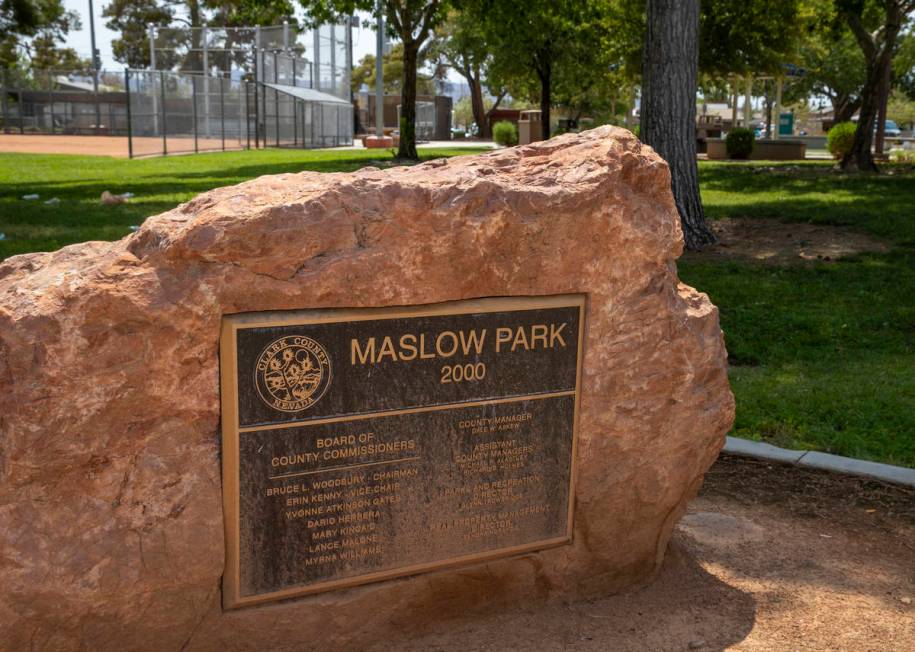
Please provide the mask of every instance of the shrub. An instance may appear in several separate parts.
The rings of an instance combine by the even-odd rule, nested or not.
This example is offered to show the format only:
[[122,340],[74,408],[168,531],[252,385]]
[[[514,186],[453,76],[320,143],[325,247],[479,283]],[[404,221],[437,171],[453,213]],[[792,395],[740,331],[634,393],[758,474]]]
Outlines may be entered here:
[[854,139],[854,135],[857,127],[855,123],[849,122],[843,122],[835,125],[830,129],[827,135],[827,150],[836,158],[842,158],[851,151]]
[[727,153],[729,158],[738,159],[748,159],[753,151],[755,143],[755,135],[753,131],[745,128],[735,128],[727,134],[725,143]]
[[499,121],[493,127],[493,138],[496,143],[505,146],[515,146],[518,142],[518,133],[517,128],[513,123],[506,121]]
[[894,150],[890,152],[890,158],[893,162],[902,163],[915,163],[915,150],[904,150]]

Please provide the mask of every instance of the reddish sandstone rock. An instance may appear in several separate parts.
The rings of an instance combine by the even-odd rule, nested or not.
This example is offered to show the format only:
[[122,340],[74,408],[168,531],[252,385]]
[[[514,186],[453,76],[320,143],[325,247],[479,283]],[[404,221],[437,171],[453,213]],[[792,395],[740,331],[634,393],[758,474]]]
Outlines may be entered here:
[[[678,282],[675,262],[683,242],[664,162],[626,130],[605,128],[522,147],[393,170],[366,169],[353,174],[283,174],[216,190],[146,222],[138,232],[118,242],[77,244],[52,253],[17,256],[0,265],[0,620],[0,642],[8,650],[286,650],[333,649],[416,631],[452,614],[537,599],[609,593],[649,579],[658,568],[674,525],[714,459],[733,418],[733,400],[727,384],[726,357],[715,308],[704,295]],[[222,612],[219,595],[224,551],[219,454],[220,441],[217,348],[222,314],[250,311],[420,304],[476,297],[576,293],[588,294],[574,544],[523,556],[231,612]]]

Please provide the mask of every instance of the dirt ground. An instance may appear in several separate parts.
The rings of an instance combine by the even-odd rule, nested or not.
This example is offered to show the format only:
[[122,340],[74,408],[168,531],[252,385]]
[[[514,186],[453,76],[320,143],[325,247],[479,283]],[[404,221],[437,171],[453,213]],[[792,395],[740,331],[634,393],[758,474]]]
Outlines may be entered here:
[[798,223],[783,223],[776,220],[762,219],[738,219],[725,218],[709,222],[718,239],[718,243],[705,249],[701,253],[685,252],[684,260],[734,259],[749,259],[765,263],[782,265],[810,261],[828,261],[862,252],[884,252],[889,249],[888,245],[868,235],[839,226]]
[[583,652],[713,650],[777,651],[784,650],[911,652],[915,635],[915,491],[867,480],[725,456],[711,469],[702,492],[678,527],[659,577],[649,587],[589,602],[547,604],[433,625],[418,638],[408,641],[387,641],[379,650],[458,652],[491,651]]
[[[118,136],[81,136],[26,134],[0,134],[0,153],[14,152],[25,153],[94,155],[127,158],[128,154],[128,138]],[[162,154],[162,138],[136,137],[133,140],[134,156],[145,156]],[[193,138],[179,138],[169,137],[167,143],[170,153],[191,153],[195,150]],[[199,138],[197,144],[198,150],[220,150],[222,145],[221,139],[212,139]]]

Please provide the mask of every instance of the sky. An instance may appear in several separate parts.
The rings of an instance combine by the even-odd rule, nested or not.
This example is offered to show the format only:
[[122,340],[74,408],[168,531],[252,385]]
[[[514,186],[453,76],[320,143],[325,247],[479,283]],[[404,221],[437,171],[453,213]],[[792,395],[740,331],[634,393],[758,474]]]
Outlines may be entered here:
[[[107,0],[94,0],[94,6],[96,37],[96,45],[100,52],[102,68],[114,70],[123,68],[123,64],[116,62],[112,55],[111,41],[119,36],[105,26],[105,20],[102,16],[103,7],[108,4]],[[66,8],[77,12],[81,16],[82,29],[69,34],[65,45],[76,50],[81,57],[90,58],[91,52],[91,42],[89,24],[89,0],[63,0]],[[375,49],[375,34],[374,30],[359,27],[353,29],[353,55],[354,63],[360,61],[365,54],[374,53]],[[360,14],[360,18],[366,19],[371,18],[366,14]]]

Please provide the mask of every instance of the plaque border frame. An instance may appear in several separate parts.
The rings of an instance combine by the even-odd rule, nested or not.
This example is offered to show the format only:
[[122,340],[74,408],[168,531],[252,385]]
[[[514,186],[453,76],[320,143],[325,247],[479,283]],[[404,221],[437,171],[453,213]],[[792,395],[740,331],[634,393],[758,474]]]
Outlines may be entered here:
[[[572,543],[578,468],[578,449],[581,391],[588,295],[583,293],[488,297],[403,306],[351,308],[335,307],[311,309],[222,314],[219,345],[219,378],[221,421],[220,446],[225,548],[225,559],[222,580],[222,607],[228,610],[309,595],[519,555]],[[243,597],[239,595],[240,579],[240,482],[239,445],[241,432],[379,417],[395,414],[403,414],[518,401],[528,398],[545,398],[574,395],[572,437],[566,531],[564,536],[385,570]],[[431,407],[415,407],[299,422],[293,421],[265,426],[240,427],[238,408],[236,331],[249,328],[467,314],[572,307],[579,308],[577,361],[574,393],[568,391],[450,403]]]

